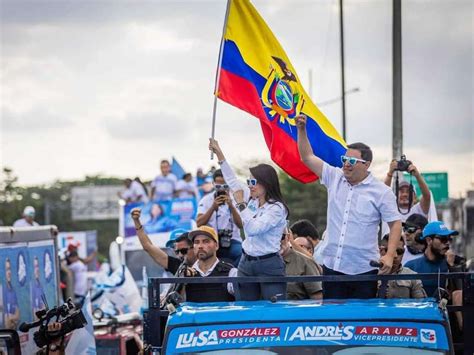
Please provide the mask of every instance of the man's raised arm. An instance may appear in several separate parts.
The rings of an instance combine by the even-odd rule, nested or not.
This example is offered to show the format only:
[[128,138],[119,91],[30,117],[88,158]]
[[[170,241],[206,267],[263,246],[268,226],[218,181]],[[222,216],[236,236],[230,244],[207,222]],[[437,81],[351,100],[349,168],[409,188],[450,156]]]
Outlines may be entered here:
[[131,216],[134,222],[136,231],[137,231],[137,235],[144,250],[161,266],[166,269],[168,268],[168,255],[158,247],[153,244],[147,234],[146,234],[140,221],[140,217],[141,211],[139,208],[134,208],[131,212]]
[[306,166],[317,175],[321,178],[324,163],[322,159],[314,155],[313,151],[307,136],[307,132],[306,127],[307,117],[304,115],[299,115],[295,118],[298,131],[297,138],[298,148],[301,159]]

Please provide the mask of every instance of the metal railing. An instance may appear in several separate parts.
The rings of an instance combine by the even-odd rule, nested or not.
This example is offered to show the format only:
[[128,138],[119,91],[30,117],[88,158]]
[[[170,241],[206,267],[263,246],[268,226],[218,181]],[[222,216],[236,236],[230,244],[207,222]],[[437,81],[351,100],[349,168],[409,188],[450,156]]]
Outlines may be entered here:
[[154,352],[160,352],[164,333],[164,322],[169,314],[168,310],[161,309],[160,291],[161,285],[170,284],[226,283],[232,283],[235,293],[236,301],[240,300],[238,283],[254,283],[309,282],[353,282],[372,281],[407,280],[442,280],[462,280],[463,306],[447,305],[447,312],[461,311],[463,318],[463,325],[464,343],[454,343],[454,350],[463,350],[465,354],[474,354],[474,318],[474,272],[458,272],[458,273],[424,274],[399,274],[377,275],[346,275],[300,276],[270,277],[207,277],[203,278],[187,277],[159,278],[149,278],[148,285],[149,308],[144,318],[144,342],[147,349]]

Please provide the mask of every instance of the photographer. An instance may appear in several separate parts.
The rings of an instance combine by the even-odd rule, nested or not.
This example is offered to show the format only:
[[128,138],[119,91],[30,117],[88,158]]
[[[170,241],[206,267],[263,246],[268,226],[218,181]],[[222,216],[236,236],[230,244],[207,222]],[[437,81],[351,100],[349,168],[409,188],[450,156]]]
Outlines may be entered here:
[[393,159],[390,166],[384,181],[386,185],[390,187],[392,183],[392,179],[395,172],[398,171],[402,172],[405,171],[415,177],[421,190],[422,196],[418,203],[416,201],[417,197],[413,187],[410,183],[402,180],[398,185],[397,204],[402,218],[402,222],[405,222],[410,215],[415,214],[420,214],[428,218],[428,214],[430,209],[431,198],[431,194],[427,184],[415,165],[409,160],[407,160],[403,154],[400,160]]
[[205,225],[211,226],[218,232],[219,238],[219,247],[217,255],[220,259],[231,263],[235,266],[238,265],[242,252],[242,239],[240,235],[240,228],[242,228],[242,220],[235,206],[234,198],[229,193],[229,187],[226,183],[223,176],[222,171],[219,169],[213,173],[213,181],[215,192],[205,195],[198,204],[198,213],[196,222],[198,227]]

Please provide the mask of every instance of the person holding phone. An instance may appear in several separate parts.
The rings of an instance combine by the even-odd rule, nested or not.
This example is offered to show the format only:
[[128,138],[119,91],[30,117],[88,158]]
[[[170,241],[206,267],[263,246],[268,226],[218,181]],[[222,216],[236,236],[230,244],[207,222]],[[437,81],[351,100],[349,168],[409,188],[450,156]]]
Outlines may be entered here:
[[[209,149],[216,154],[225,180],[232,191],[242,222],[245,235],[245,239],[242,244],[242,256],[238,265],[238,276],[269,276],[274,277],[285,276],[285,264],[279,252],[281,239],[285,229],[289,212],[281,193],[277,172],[273,167],[267,164],[260,164],[249,169],[251,175],[247,181],[247,186],[240,183],[230,165],[227,161],[217,141],[211,138],[209,144]],[[276,299],[286,299],[286,283],[245,283],[240,285],[240,293],[242,300]],[[246,192],[250,194],[250,199],[245,199]]]
[[218,232],[219,240],[219,248],[217,251],[217,257],[222,260],[230,263],[237,267],[242,254],[242,239],[240,233],[242,226],[242,221],[236,208],[234,198],[229,193],[229,186],[226,182],[220,169],[217,169],[213,174],[213,179],[214,193],[207,194],[199,201],[196,222],[197,226],[208,225],[212,227]]

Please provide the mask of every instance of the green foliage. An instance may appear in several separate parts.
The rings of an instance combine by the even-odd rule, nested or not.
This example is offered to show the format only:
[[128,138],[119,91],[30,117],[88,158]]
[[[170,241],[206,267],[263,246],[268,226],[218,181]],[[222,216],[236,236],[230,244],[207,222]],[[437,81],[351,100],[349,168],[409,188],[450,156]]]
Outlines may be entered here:
[[98,234],[98,240],[99,254],[108,255],[109,243],[116,238],[118,231],[118,220],[92,221],[73,221],[71,218],[71,188],[77,186],[121,185],[124,179],[112,177],[106,177],[98,175],[94,176],[86,176],[84,180],[74,181],[56,181],[50,185],[41,185],[26,187],[17,186],[18,179],[10,168],[4,167],[2,176],[0,179],[0,225],[12,225],[16,219],[21,218],[24,207],[29,205],[34,207],[36,211],[36,215],[35,219],[40,225],[53,224],[57,226],[60,231],[74,231],[97,230]]
[[326,188],[322,186],[319,182],[306,184],[301,183],[288,176],[285,172],[279,171],[279,177],[283,196],[290,210],[290,224],[300,219],[308,219],[316,226],[317,230],[321,233],[325,230],[326,226],[327,198],[327,193]]

